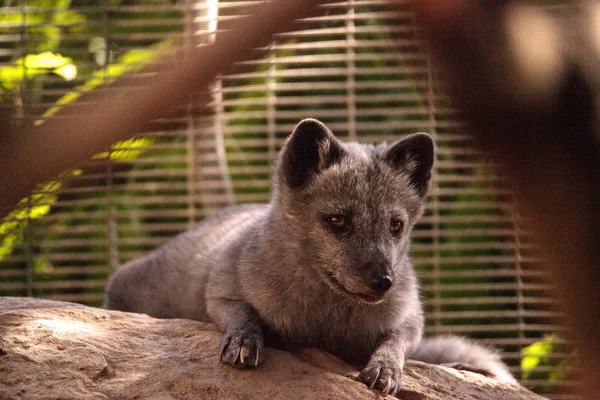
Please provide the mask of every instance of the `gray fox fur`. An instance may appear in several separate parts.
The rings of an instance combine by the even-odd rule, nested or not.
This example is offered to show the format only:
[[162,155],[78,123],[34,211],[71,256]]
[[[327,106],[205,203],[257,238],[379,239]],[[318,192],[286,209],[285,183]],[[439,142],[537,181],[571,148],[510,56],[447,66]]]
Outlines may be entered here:
[[325,125],[314,119],[305,119],[296,127],[283,148],[274,174],[272,201],[266,205],[246,205],[226,209],[144,257],[125,264],[114,275],[107,286],[105,307],[112,309],[142,313],[161,318],[188,318],[216,323],[223,332],[221,361],[239,367],[255,367],[264,362],[264,341],[289,347],[306,346],[321,348],[350,363],[363,365],[359,380],[371,387],[393,395],[400,387],[403,367],[406,357],[479,371],[505,381],[516,382],[493,351],[461,338],[422,339],[423,313],[416,276],[408,252],[411,229],[422,213],[434,163],[434,145],[430,137],[423,133],[413,134],[390,144],[370,145],[339,142]]

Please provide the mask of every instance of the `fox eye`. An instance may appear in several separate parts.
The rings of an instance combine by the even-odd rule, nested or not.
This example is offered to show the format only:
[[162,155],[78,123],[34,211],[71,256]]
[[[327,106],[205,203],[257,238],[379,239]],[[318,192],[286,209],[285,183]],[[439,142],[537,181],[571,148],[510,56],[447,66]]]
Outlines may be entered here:
[[338,232],[342,232],[346,230],[348,225],[348,220],[342,215],[332,215],[325,218],[327,222],[334,230]]
[[403,222],[399,219],[393,219],[390,224],[390,231],[392,235],[397,236],[402,232],[403,228]]

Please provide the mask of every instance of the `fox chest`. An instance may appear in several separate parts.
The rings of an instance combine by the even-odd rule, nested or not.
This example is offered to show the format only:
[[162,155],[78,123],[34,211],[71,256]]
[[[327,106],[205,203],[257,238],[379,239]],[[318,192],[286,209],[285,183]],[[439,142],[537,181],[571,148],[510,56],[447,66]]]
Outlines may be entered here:
[[265,326],[281,344],[287,347],[315,347],[333,353],[348,362],[366,362],[374,350],[378,339],[383,331],[381,318],[364,310],[340,307],[330,307],[322,305],[318,307],[296,307],[293,311],[289,307],[280,307],[276,312],[272,312],[267,316],[262,316]]

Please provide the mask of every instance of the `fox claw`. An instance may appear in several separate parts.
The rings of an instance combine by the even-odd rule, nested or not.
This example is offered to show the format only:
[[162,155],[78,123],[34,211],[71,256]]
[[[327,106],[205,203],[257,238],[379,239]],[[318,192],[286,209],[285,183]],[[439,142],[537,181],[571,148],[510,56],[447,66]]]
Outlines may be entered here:
[[239,368],[252,367],[256,367],[261,364],[263,360],[261,356],[263,346],[263,338],[262,333],[257,333],[239,330],[240,331],[228,332],[224,335],[222,346],[221,357],[222,362]]
[[371,389],[375,389],[379,390],[386,395],[395,395],[401,387],[402,369],[395,366],[386,365],[386,363],[378,362],[368,366],[360,372],[358,380],[364,383]]

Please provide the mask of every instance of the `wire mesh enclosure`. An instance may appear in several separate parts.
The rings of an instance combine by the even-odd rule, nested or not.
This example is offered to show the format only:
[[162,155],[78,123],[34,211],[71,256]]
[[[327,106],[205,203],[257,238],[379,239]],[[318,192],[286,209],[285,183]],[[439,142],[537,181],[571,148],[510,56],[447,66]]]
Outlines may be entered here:
[[[300,119],[307,117],[319,118],[341,139],[377,143],[422,130],[433,135],[437,146],[437,159],[426,213],[414,231],[411,250],[421,278],[429,334],[452,333],[473,337],[503,349],[503,357],[526,386],[555,399],[573,398],[559,392],[576,383],[569,377],[574,367],[556,307],[552,288],[544,282],[540,256],[523,227],[511,193],[488,156],[474,147],[459,116],[445,96],[408,1],[402,8],[388,0],[353,0],[326,4],[318,16],[298,22],[293,32],[276,36],[268,47],[256,50],[256,60],[239,66],[239,71],[219,78],[212,86],[209,105],[191,100],[179,117],[156,122],[156,129],[141,137],[118,143],[86,164],[48,183],[19,205],[0,226],[0,295],[33,296],[101,306],[106,278],[122,264],[149,251],[219,209],[229,205],[270,201],[270,177],[279,147]],[[211,43],[218,32],[245,14],[258,1],[188,0],[176,3],[159,0],[88,1],[56,0],[6,3],[0,18],[1,115],[24,124],[40,123],[88,91],[99,90],[123,74],[145,74],[143,65],[159,57],[167,45],[190,47]]]

